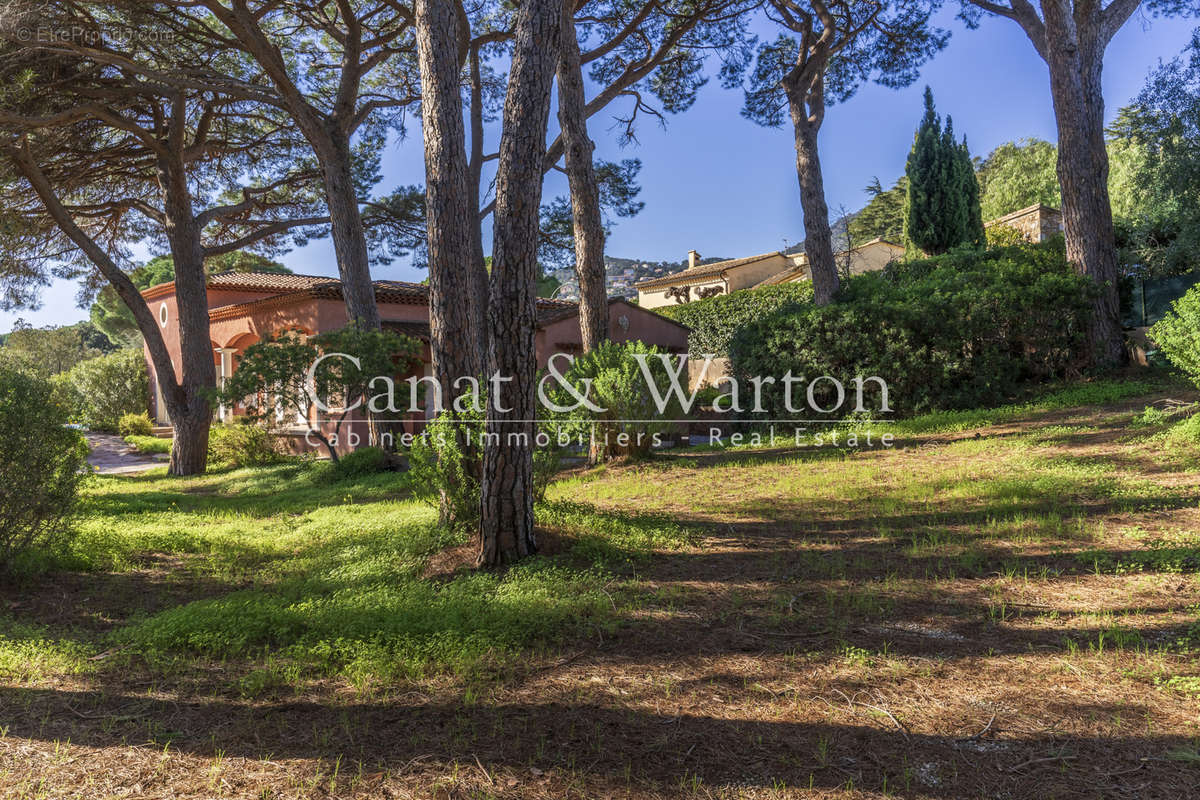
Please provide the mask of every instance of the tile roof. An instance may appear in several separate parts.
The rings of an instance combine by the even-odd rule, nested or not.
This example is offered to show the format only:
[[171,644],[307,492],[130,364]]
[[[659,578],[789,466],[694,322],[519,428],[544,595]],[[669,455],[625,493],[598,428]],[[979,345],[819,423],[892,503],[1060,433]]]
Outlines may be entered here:
[[701,265],[660,277],[651,278],[634,284],[635,288],[641,289],[668,286],[716,276],[729,269],[746,265],[777,256],[784,256],[781,252],[777,251],[758,255]]
[[337,278],[287,273],[257,272],[223,272],[209,276],[207,283],[210,288],[232,289],[248,291],[278,292],[299,291],[338,282]]

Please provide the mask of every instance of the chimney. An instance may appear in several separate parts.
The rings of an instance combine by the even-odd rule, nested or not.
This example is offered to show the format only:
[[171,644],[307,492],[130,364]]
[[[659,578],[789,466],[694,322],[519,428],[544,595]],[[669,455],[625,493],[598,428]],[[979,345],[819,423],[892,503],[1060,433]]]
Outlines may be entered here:
[[689,251],[688,256],[688,268],[690,269],[698,266],[701,256],[695,249]]

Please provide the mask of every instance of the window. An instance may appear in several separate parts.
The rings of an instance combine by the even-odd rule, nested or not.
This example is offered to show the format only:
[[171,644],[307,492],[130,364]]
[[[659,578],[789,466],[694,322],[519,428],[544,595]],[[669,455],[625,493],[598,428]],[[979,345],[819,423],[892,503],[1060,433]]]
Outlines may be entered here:
[[160,305],[159,312],[158,316],[159,316],[160,325],[165,328],[168,323],[169,314],[167,305],[165,302]]

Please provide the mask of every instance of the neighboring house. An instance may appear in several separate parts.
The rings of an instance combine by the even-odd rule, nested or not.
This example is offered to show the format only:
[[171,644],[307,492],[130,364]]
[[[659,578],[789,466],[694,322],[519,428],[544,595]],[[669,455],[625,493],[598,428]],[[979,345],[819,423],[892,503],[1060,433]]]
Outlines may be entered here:
[[700,256],[694,249],[688,256],[689,268],[658,278],[652,278],[635,284],[638,294],[638,304],[644,308],[656,308],[732,292],[756,286],[768,278],[796,267],[795,257],[778,252],[706,264],[699,264]]
[[[232,375],[244,350],[258,341],[286,330],[312,335],[343,328],[348,320],[339,280],[328,277],[269,273],[223,273],[211,276],[208,283],[210,334],[218,380]],[[431,375],[428,286],[398,281],[375,281],[375,294],[384,327],[420,340],[420,365],[409,374]],[[609,300],[609,336],[615,341],[640,340],[674,353],[687,353],[688,328],[618,297]],[[574,303],[538,297],[535,342],[537,365],[541,369],[554,353],[578,353],[582,351],[578,306]],[[141,292],[162,327],[163,337],[176,371],[180,368],[181,357],[174,283],[165,283]],[[155,369],[147,356],[152,398],[152,415],[159,424],[169,424]],[[310,424],[296,419],[293,432],[301,437]],[[227,419],[234,411],[221,407],[217,415]]]
[[1063,232],[1063,218],[1060,210],[1041,204],[1036,204],[992,220],[985,223],[985,229],[1000,226],[1012,228],[1028,241],[1037,243],[1045,241]]
[[[878,238],[848,250],[835,254],[835,260],[840,274],[848,270],[851,275],[881,270],[892,262],[902,259],[906,253],[903,246]],[[794,257],[797,263],[792,269],[777,274],[761,282],[757,286],[765,286],[811,280],[806,254],[801,253]]]

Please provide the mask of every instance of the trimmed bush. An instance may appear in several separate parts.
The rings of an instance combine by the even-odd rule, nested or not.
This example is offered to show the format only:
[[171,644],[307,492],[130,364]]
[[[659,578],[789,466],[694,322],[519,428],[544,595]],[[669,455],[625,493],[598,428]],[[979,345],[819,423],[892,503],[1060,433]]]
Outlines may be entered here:
[[1168,360],[1194,383],[1200,387],[1200,285],[1196,285],[1174,303],[1169,313],[1149,330],[1149,336],[1156,343]]
[[142,350],[128,349],[84,361],[72,368],[64,378],[72,387],[74,409],[80,421],[92,430],[117,432],[120,418],[127,413],[145,413],[148,400],[148,378]]
[[689,339],[689,354],[694,358],[710,353],[720,357],[728,357],[731,339],[741,328],[782,308],[797,303],[812,302],[813,292],[811,281],[742,290],[684,304],[653,309],[657,312],[691,328]]
[[274,434],[264,427],[251,422],[241,423],[213,425],[210,431],[208,447],[208,462],[210,467],[234,467],[259,466],[278,462],[283,459],[284,455]]
[[127,413],[122,415],[118,421],[118,432],[124,437],[138,436],[143,437],[149,437],[152,433],[152,422],[147,412],[140,413]]
[[86,474],[85,465],[88,448],[80,432],[65,427],[68,420],[67,411],[52,400],[52,388],[50,382],[13,369],[0,367],[0,570],[11,571],[21,557],[35,550],[46,550],[62,543],[70,534],[70,518],[76,502],[78,489]]
[[[854,409],[854,376],[879,376],[888,382],[890,406],[902,417],[933,410],[966,408],[1003,403],[1018,394],[1023,384],[1077,372],[1085,362],[1085,332],[1093,286],[1070,268],[1060,247],[1052,245],[1028,245],[984,251],[960,250],[935,258],[894,264],[882,272],[851,277],[836,303],[822,308],[794,304],[742,329],[730,347],[735,374],[744,379],[756,375],[781,377],[788,371],[798,378],[834,377],[845,385],[848,394],[841,415]],[[764,405],[777,417],[798,416],[786,409],[782,382],[764,386]],[[820,381],[814,398],[823,409],[833,407],[837,392],[830,381]],[[793,408],[805,405],[806,397],[792,397]]]

